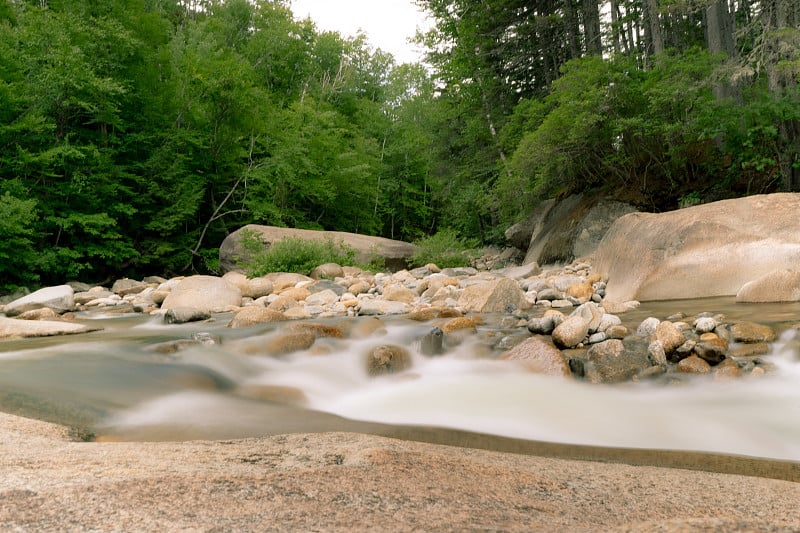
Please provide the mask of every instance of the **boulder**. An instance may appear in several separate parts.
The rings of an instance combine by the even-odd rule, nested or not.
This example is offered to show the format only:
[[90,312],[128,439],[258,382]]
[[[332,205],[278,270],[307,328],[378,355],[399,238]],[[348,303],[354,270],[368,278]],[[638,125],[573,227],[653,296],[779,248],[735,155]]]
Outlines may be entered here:
[[745,284],[776,271],[792,267],[800,262],[800,193],[775,193],[720,201],[659,214],[633,213],[622,216],[610,228],[598,249],[593,264],[595,271],[607,280],[606,300],[619,302],[636,299],[642,301],[736,295]]
[[516,280],[509,278],[502,278],[498,280],[475,284],[465,288],[458,300],[458,306],[468,311],[483,313],[491,313],[512,312],[516,310],[528,308],[528,304],[524,293]]
[[[524,264],[536,262],[540,265],[569,262],[576,258],[591,255],[597,248],[607,230],[615,220],[624,214],[632,212],[635,208],[627,204],[600,198],[595,195],[581,195],[570,196],[560,201],[548,200],[540,203],[530,217],[522,224],[508,229],[507,238],[511,244],[526,251]],[[526,247],[519,247],[526,235],[531,235]]]
[[289,319],[281,312],[255,305],[244,308],[237,312],[229,323],[227,327],[237,329],[266,323],[281,322]]
[[783,269],[768,273],[759,278],[744,284],[736,294],[736,302],[751,302],[755,303],[770,302],[795,302],[800,301],[800,271]]
[[649,343],[641,337],[628,337],[623,340],[611,339],[591,346],[587,354],[588,360],[592,365],[586,376],[591,382],[612,383],[626,381],[652,365],[649,353]]
[[72,287],[68,285],[61,285],[59,286],[47,287],[17,299],[5,305],[4,311],[7,316],[14,316],[30,310],[44,308],[49,308],[58,313],[63,313],[73,310],[74,306],[74,291]]
[[535,336],[527,339],[499,357],[501,360],[514,361],[518,362],[528,370],[535,373],[555,376],[570,377],[571,373],[569,365],[563,353],[544,337]]
[[168,324],[181,324],[206,320],[212,316],[207,311],[191,307],[177,306],[167,309],[164,315],[164,322]]
[[222,278],[203,275],[198,275],[185,278],[178,283],[166,297],[162,304],[162,309],[166,310],[179,307],[188,307],[207,312],[220,312],[231,306],[240,306],[242,297],[240,289]]
[[385,266],[392,270],[398,270],[406,267],[407,262],[417,249],[415,245],[401,241],[378,237],[342,232],[309,230],[257,225],[251,224],[239,229],[226,237],[221,244],[219,253],[220,265],[223,271],[240,270],[244,252],[240,244],[242,233],[247,231],[256,233],[267,248],[272,243],[287,237],[300,238],[308,240],[331,240],[342,243],[353,248],[355,252],[355,261],[365,265],[377,257],[384,262]]
[[374,299],[366,298],[359,300],[358,308],[358,314],[362,316],[379,315],[395,315],[408,313],[410,309],[408,305],[402,302],[390,301],[379,299]]
[[318,280],[327,279],[332,280],[338,277],[344,277],[344,272],[343,267],[335,263],[326,263],[316,267],[311,271],[310,276],[313,279]]
[[777,335],[774,329],[769,326],[750,322],[739,322],[732,325],[730,328],[731,337],[734,342],[749,343],[765,343],[774,341]]
[[590,327],[590,319],[580,314],[573,314],[569,316],[554,329],[552,333],[552,338],[555,344],[563,348],[571,348],[576,346],[582,342],[588,336]]
[[4,317],[0,317],[0,339],[49,336],[85,333],[98,330],[102,328],[93,328],[80,324],[63,321],[37,320],[21,320]]

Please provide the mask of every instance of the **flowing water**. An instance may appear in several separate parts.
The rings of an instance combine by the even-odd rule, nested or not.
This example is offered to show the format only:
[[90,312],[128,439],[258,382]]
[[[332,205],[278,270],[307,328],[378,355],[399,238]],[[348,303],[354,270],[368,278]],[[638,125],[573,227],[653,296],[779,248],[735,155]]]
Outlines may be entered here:
[[[647,383],[596,385],[521,372],[518,367],[495,359],[497,353],[487,349],[487,339],[514,333],[501,327],[500,317],[489,317],[479,332],[438,357],[426,357],[416,351],[414,342],[432,327],[399,318],[386,319],[386,332],[361,339],[319,339],[312,350],[280,357],[241,355],[229,348],[250,335],[268,335],[275,325],[243,330],[225,329],[229,316],[220,315],[213,322],[166,326],[155,318],[93,313],[78,316],[82,321],[103,327],[103,331],[77,336],[0,342],[0,409],[92,429],[99,434],[134,439],[236,438],[299,431],[369,429],[363,422],[448,428],[522,439],[601,446],[706,451],[800,461],[800,360],[795,343],[796,323],[800,323],[800,304],[735,304],[729,297],[706,300],[652,303],[621,317],[634,328],[647,315],[663,318],[679,310],[689,315],[703,311],[720,312],[732,320],[752,320],[773,325],[782,333],[765,358],[777,369],[763,377],[721,382],[698,376],[678,385]],[[376,344],[399,344],[413,350],[414,366],[406,372],[376,378],[367,376],[363,354]],[[258,386],[280,386],[302,391],[306,399],[305,408],[249,398],[237,391]],[[188,338],[202,330],[220,338],[218,345],[192,347],[174,354],[155,353],[147,347],[165,341]],[[332,323],[346,326],[359,319],[328,319]]]

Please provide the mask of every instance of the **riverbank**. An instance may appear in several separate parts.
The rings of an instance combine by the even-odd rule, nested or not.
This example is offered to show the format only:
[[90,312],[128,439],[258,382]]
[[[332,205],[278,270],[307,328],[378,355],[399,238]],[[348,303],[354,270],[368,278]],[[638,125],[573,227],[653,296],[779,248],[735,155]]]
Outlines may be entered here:
[[[0,529],[27,531],[77,531],[348,530],[491,530],[520,531],[797,531],[800,526],[800,483],[766,478],[604,462],[573,460],[433,444],[353,433],[293,434],[254,439],[222,441],[107,443],[70,441],[66,429],[59,426],[0,413],[0,466],[3,472],[3,487],[0,491]],[[784,463],[789,471],[797,472],[797,463]]]

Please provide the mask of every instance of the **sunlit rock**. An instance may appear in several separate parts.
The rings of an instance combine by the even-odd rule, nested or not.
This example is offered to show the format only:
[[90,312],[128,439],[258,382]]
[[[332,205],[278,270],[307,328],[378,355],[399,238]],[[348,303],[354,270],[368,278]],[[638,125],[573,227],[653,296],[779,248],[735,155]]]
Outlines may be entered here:
[[503,360],[517,362],[527,370],[535,373],[554,376],[570,377],[572,374],[566,358],[561,351],[545,337],[534,336],[527,339],[499,357]]
[[199,275],[185,278],[176,285],[162,302],[162,309],[166,310],[179,307],[189,307],[208,312],[220,312],[231,306],[240,306],[242,301],[242,294],[238,287],[218,277]]
[[74,291],[72,287],[68,285],[61,285],[59,286],[47,287],[36,291],[21,298],[19,298],[5,305],[4,311],[7,316],[15,316],[29,310],[44,308],[49,308],[60,314],[74,309],[75,304],[74,299]]

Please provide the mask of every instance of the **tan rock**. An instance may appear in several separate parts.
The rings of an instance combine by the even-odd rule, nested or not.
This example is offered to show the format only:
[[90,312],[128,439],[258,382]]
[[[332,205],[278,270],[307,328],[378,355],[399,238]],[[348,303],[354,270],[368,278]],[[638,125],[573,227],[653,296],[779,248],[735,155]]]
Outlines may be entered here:
[[310,296],[311,292],[307,289],[303,287],[292,287],[290,288],[284,289],[278,292],[279,295],[289,298],[297,302],[303,301]]
[[300,274],[290,273],[272,273],[263,276],[273,283],[273,292],[280,293],[286,289],[294,287],[300,284],[313,282],[312,278]]
[[552,333],[553,340],[556,345],[563,348],[572,348],[584,341],[588,334],[590,322],[585,317],[578,315],[571,315],[563,319],[565,320],[556,326]]
[[416,293],[402,285],[398,284],[391,284],[383,288],[383,298],[390,301],[396,301],[411,304],[417,297]]
[[394,345],[381,345],[373,348],[367,353],[366,360],[367,373],[371,376],[376,376],[401,372],[412,367],[412,358],[410,352],[402,347]]
[[269,402],[301,406],[307,404],[308,399],[305,393],[299,388],[288,386],[260,384],[246,384],[237,388],[235,392],[240,395],[245,397]]
[[731,338],[734,342],[749,343],[754,343],[771,342],[775,340],[777,336],[773,328],[752,322],[739,322],[734,324],[730,328]]
[[660,341],[664,349],[665,354],[670,355],[679,347],[684,343],[686,339],[680,329],[673,323],[669,321],[661,321],[656,328],[655,334],[654,335],[656,340]]
[[580,282],[582,283],[577,283],[567,286],[566,293],[570,296],[584,302],[589,300],[594,292],[594,290],[591,283],[587,282]]
[[711,366],[703,359],[695,355],[691,356],[681,360],[677,365],[677,369],[679,372],[695,374],[705,374],[711,372]]
[[327,279],[332,280],[338,277],[344,277],[345,274],[342,266],[335,263],[325,263],[314,268],[310,274],[310,277],[315,280]]
[[280,312],[284,313],[291,309],[299,307],[299,305],[297,301],[285,295],[280,295],[271,302],[266,307],[271,310]]
[[385,335],[387,331],[385,323],[377,317],[369,316],[365,317],[359,318],[350,329],[349,336],[356,339],[367,338],[371,336]]
[[795,302],[800,301],[800,271],[794,270],[781,269],[766,274],[757,279],[744,284],[736,294],[736,302]]
[[458,305],[465,310],[482,313],[497,313],[508,312],[519,309],[527,309],[529,305],[519,284],[516,280],[509,278],[500,278],[502,279],[472,285],[464,289],[458,301]]
[[208,312],[217,312],[224,309],[228,306],[237,306],[241,305],[242,294],[239,288],[231,283],[218,277],[200,275],[187,277],[179,282],[171,291],[164,300],[161,308],[165,310],[182,307],[193,308]]
[[309,331],[300,331],[298,332],[281,332],[267,339],[263,346],[265,352],[271,355],[282,355],[298,351],[309,349],[314,343],[316,339],[316,335]]
[[328,324],[309,322],[304,322],[300,323],[296,323],[288,324],[283,330],[287,332],[303,332],[305,331],[313,333],[318,338],[336,338],[340,339],[345,338],[345,335],[341,328]]
[[566,359],[561,351],[552,344],[546,337],[535,336],[527,339],[499,357],[503,360],[518,362],[529,371],[540,374],[555,376],[570,377],[571,373]]
[[473,333],[477,331],[475,322],[470,317],[458,317],[449,320],[446,322],[440,325],[440,327],[445,334],[452,333],[461,330],[466,330]]
[[261,324],[285,321],[289,319],[283,313],[256,305],[243,308],[237,312],[229,323],[227,327],[232,328],[242,328]]

